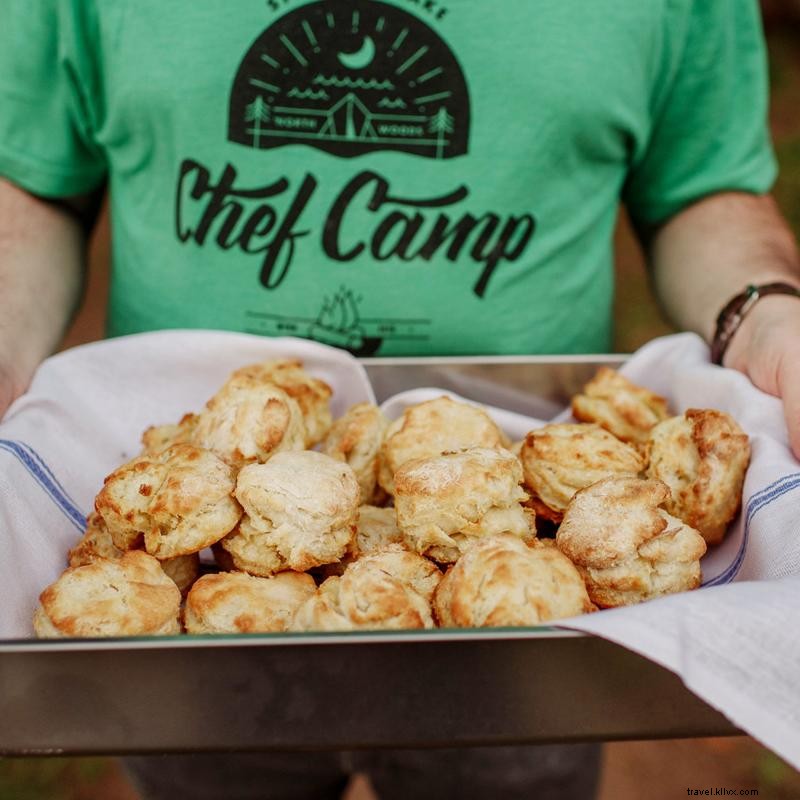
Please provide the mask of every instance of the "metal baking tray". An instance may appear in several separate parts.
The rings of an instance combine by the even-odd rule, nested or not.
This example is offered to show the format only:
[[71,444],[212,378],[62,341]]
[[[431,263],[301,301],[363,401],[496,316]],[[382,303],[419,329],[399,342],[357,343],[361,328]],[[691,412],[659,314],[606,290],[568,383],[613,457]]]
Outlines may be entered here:
[[[68,755],[483,745],[727,735],[739,732],[729,720],[688,691],[677,676],[628,650],[596,637],[543,627],[523,629],[301,635],[197,636],[81,641],[0,641],[0,755],[64,754]],[[529,357],[363,360],[379,400],[403,390],[425,386],[447,388],[469,398],[547,419],[603,365],[619,366],[622,356]]]

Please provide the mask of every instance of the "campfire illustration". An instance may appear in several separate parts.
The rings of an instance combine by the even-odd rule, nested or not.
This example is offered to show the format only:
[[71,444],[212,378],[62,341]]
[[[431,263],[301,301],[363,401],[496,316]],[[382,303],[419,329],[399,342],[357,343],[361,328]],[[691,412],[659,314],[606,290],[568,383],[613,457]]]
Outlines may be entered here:
[[362,316],[360,309],[364,298],[342,284],[334,294],[324,296],[321,308],[315,316],[295,313],[277,313],[270,309],[251,309],[246,312],[248,323],[246,331],[260,335],[277,336],[297,336],[311,339],[347,350],[357,357],[368,357],[376,355],[386,341],[413,343],[428,341],[431,319],[415,318],[389,317],[379,313],[374,316]]
[[309,330],[308,336],[317,341],[346,349],[357,355],[367,355],[376,351],[381,340],[368,337],[360,321],[358,305],[362,298],[356,297],[351,290],[342,287],[331,298],[325,297],[322,308]]

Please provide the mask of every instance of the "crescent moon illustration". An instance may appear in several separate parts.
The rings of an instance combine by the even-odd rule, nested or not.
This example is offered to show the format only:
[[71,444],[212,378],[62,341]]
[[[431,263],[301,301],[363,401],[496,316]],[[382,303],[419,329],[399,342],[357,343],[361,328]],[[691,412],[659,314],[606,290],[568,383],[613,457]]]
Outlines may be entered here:
[[366,36],[360,48],[355,53],[337,53],[337,57],[341,64],[350,69],[356,70],[365,68],[371,63],[375,55],[375,46],[371,36]]

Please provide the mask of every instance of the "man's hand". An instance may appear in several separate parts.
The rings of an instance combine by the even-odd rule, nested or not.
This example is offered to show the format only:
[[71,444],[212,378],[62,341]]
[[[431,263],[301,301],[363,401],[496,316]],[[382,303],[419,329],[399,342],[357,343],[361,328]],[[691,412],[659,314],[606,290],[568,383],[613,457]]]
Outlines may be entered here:
[[85,260],[85,237],[82,224],[77,214],[62,205],[37,198],[0,178],[0,297],[2,301],[0,319],[0,418],[4,414],[10,403],[26,389],[38,364],[58,346],[81,294]]
[[800,298],[774,295],[761,299],[747,316],[731,342],[723,360],[724,365],[738,370],[749,376],[755,385],[767,393],[782,398],[788,431],[793,452],[800,460]]
[[[657,292],[668,314],[681,327],[699,332],[709,343],[713,335],[716,317],[724,305],[748,285],[782,281],[800,287],[800,259],[794,237],[771,197],[732,193],[710,196],[682,211],[657,230],[650,240],[648,250],[653,268]],[[723,363],[748,375],[757,387],[782,399],[793,453],[800,460],[800,298],[770,294],[758,301],[732,338]]]

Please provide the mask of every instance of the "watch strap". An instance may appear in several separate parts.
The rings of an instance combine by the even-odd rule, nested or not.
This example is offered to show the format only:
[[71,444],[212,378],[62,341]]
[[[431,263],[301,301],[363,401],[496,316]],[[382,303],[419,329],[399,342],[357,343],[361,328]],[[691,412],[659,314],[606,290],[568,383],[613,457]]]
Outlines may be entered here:
[[747,315],[761,298],[771,295],[780,294],[794,296],[800,298],[800,288],[781,281],[759,285],[749,284],[743,291],[732,298],[723,308],[717,318],[715,332],[711,346],[711,362],[720,366],[726,351],[733,337]]

